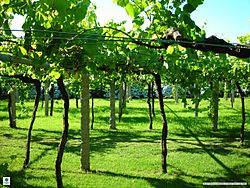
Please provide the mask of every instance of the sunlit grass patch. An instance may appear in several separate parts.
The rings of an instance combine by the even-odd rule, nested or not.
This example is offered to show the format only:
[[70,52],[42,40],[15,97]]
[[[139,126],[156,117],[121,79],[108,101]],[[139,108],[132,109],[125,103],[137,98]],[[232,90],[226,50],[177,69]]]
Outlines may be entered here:
[[[231,109],[230,102],[221,98],[219,112],[219,130],[215,132],[205,110],[208,105],[207,101],[203,101],[200,106],[202,111],[196,121],[193,111],[183,108],[183,104],[177,104],[171,99],[165,100],[165,108],[169,126],[168,145],[168,174],[161,174],[161,119],[157,99],[155,104],[156,115],[154,119],[153,130],[149,130],[146,100],[133,100],[128,103],[120,124],[117,120],[117,130],[109,130],[109,101],[105,99],[95,99],[95,117],[94,130],[90,130],[91,152],[91,172],[85,173],[80,170],[80,109],[76,109],[74,100],[70,100],[70,125],[68,141],[66,145],[62,166],[63,180],[65,187],[140,187],[203,187],[202,182],[221,181],[245,181],[250,182],[249,117],[249,99],[246,100],[247,123],[246,128],[246,145],[242,147],[239,143],[239,137],[241,122],[240,100],[236,99],[235,108]],[[8,128],[8,114],[5,107],[8,103],[1,100],[0,107],[0,172],[1,176],[10,176],[14,187],[56,187],[55,172],[55,161],[62,130],[62,102],[58,101],[55,105],[54,117],[44,117],[44,110],[40,105],[32,135],[30,167],[22,171],[22,165],[25,153],[27,131],[30,121],[30,115],[17,120],[17,129]],[[33,103],[28,101],[27,106],[32,107]]]

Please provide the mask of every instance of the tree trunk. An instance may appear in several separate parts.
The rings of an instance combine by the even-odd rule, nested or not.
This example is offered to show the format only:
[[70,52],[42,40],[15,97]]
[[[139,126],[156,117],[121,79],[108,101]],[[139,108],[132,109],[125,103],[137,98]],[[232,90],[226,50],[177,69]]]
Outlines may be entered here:
[[41,105],[42,109],[44,107],[45,93],[45,89],[46,88],[42,87],[41,96],[42,101]]
[[224,86],[224,99],[227,100],[228,100],[228,85],[227,81],[225,81]]
[[185,88],[183,97],[182,101],[183,103],[183,107],[186,108],[187,106],[187,88]]
[[91,123],[91,130],[95,129],[94,128],[94,95],[92,91],[91,97],[92,101],[91,99],[91,107],[92,105],[91,110],[91,116],[92,114]]
[[127,84],[125,81],[123,84],[123,93],[122,97],[123,95],[122,102],[122,109],[125,109],[126,108],[127,94]]
[[152,84],[148,83],[148,92],[147,97],[148,109],[149,123],[149,128],[150,130],[154,127],[152,127],[153,122],[152,118],[152,114],[151,101],[150,102],[151,96],[151,85]]
[[[195,100],[195,110],[194,108],[195,115],[195,119],[199,118],[198,117],[199,111],[199,103],[198,98],[196,102]],[[197,96],[194,97],[197,98]]]
[[127,91],[126,98],[128,102],[131,97],[131,85],[129,84],[127,84]]
[[194,115],[196,120],[198,117],[199,110],[200,98],[200,89],[197,83],[194,83]]
[[121,121],[122,113],[122,109],[123,103],[122,105],[123,101],[123,90],[124,92],[123,87],[123,82],[121,82],[119,88],[119,106],[118,119],[119,123]]
[[10,128],[16,128],[16,123],[17,122],[13,121],[12,110],[11,103],[12,105],[12,98],[10,92],[8,95],[9,99],[8,102],[8,106],[9,120],[9,124]]
[[49,112],[49,90],[48,86],[49,88],[49,84],[48,81],[45,85],[45,116],[48,116]]
[[175,103],[178,104],[179,102],[179,97],[178,88],[178,84],[176,84],[174,85],[175,91],[174,97],[175,99]]
[[167,172],[167,143],[168,127],[165,112],[164,108],[164,104],[162,92],[161,83],[161,78],[159,74],[153,74],[153,75],[155,78],[155,80],[157,88],[158,95],[159,101],[160,110],[161,114],[163,127],[162,128],[162,136],[161,140],[162,152],[162,172],[165,173]]
[[[123,109],[126,108],[127,92],[127,86],[126,82],[122,82],[120,85],[119,90],[119,105],[118,120],[120,123],[121,119],[121,118],[123,114]],[[122,79],[123,81],[123,78]]]
[[63,80],[62,75],[57,81],[58,87],[61,93],[63,101],[64,101],[64,105],[63,122],[63,130],[60,144],[59,145],[58,150],[55,167],[56,174],[57,186],[58,188],[62,188],[63,186],[61,171],[61,165],[64,152],[64,149],[67,142],[69,125],[68,117],[69,107],[69,99]]
[[89,124],[90,120],[89,113],[90,115],[89,102],[89,86],[90,82],[89,75],[85,74],[82,74],[81,81],[82,86],[81,89],[81,169],[85,171],[90,171],[90,147],[89,128]]
[[10,127],[12,128],[16,128],[16,93],[17,91],[15,86],[13,86],[12,91],[10,93],[9,104],[10,102],[10,117],[8,118],[12,118],[10,120]]
[[236,81],[236,85],[240,94],[242,106],[242,118],[241,133],[240,132],[241,145],[245,144],[244,143],[244,138],[245,132],[244,134],[245,124],[245,118],[246,120],[245,113],[245,108],[244,95],[245,97],[243,90],[241,88],[239,83],[237,82]]
[[232,87],[231,90],[231,98],[230,96],[231,107],[234,108],[235,94],[235,88],[233,82],[231,86]]
[[113,79],[110,84],[110,128],[112,129],[116,129],[115,116],[115,80]]
[[55,89],[54,88],[54,83],[52,83],[51,86],[49,93],[51,100],[50,112],[50,116],[53,116],[53,112],[54,102],[54,93]]
[[218,108],[219,100],[219,81],[217,80],[213,80],[215,81],[210,81],[211,98],[210,101],[210,116],[212,123],[213,130],[218,130],[218,112],[219,106]]
[[78,96],[76,96],[76,108],[79,108],[79,105]]
[[40,81],[36,80],[34,82],[36,89],[36,95],[35,100],[34,107],[32,115],[32,119],[29,127],[27,139],[26,150],[25,161],[24,159],[23,167],[26,168],[28,167],[30,158],[30,145],[31,141],[32,131],[36,116],[37,108],[38,110],[39,101],[41,93],[41,85]]
[[152,101],[152,113],[155,118],[155,102],[154,98],[155,100],[154,95],[154,81],[152,81],[151,93]]

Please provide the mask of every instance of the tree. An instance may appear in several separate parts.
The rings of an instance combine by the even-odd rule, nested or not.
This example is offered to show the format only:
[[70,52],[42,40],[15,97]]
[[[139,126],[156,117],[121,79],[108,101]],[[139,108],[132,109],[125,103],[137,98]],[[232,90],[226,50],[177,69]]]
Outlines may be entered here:
[[115,112],[115,80],[113,77],[112,80],[110,82],[110,92],[109,90],[110,96],[110,129],[116,129]]
[[62,76],[60,76],[57,80],[57,84],[62,96],[62,98],[64,102],[63,122],[63,130],[62,134],[61,141],[58,147],[58,153],[56,159],[55,168],[56,174],[57,186],[58,188],[62,188],[63,186],[61,171],[61,165],[64,152],[64,149],[67,141],[68,135],[69,123],[68,119],[69,103],[69,99],[68,94],[65,87]]
[[153,127],[152,111],[151,102],[151,83],[146,84],[148,85],[148,90],[147,94],[148,92],[147,97],[148,108],[149,122],[150,122],[149,125],[149,129],[152,129]]
[[15,85],[13,85],[11,90],[9,92],[9,100],[8,104],[9,118],[10,124],[8,125],[12,128],[16,128],[16,96],[17,98],[16,94],[16,90],[17,92]]
[[[250,48],[243,45],[234,45],[216,37],[205,38],[205,32],[196,26],[190,15],[204,0],[171,1],[137,0],[114,0],[118,5],[122,6],[133,19],[134,27],[128,34],[122,24],[109,23],[106,27],[100,28],[96,22],[96,17],[94,13],[94,9],[89,0],[68,2],[69,1],[52,1],[46,0],[40,1],[20,0],[19,4],[8,1],[2,1],[0,11],[3,19],[0,19],[0,26],[4,28],[1,32],[5,38],[1,39],[8,47],[8,53],[0,52],[1,66],[8,74],[25,73],[44,81],[50,78],[56,79],[62,93],[64,102],[64,129],[58,151],[56,166],[57,187],[62,187],[61,170],[61,165],[64,147],[67,141],[68,127],[68,99],[62,77],[66,75],[73,76],[80,74],[84,80],[82,94],[82,98],[87,102],[82,105],[82,143],[82,157],[86,159],[82,169],[89,170],[88,160],[89,156],[89,103],[89,77],[99,71],[108,73],[111,79],[112,101],[112,122],[114,118],[114,81],[123,74],[134,73],[153,74],[156,82],[163,125],[162,130],[162,171],[166,172],[167,143],[166,141],[168,130],[161,88],[161,79],[168,69],[172,69],[174,74],[180,74],[181,80],[171,74],[168,78],[173,84],[180,83],[182,79],[186,78],[190,79],[185,83],[184,88],[192,87],[196,97],[194,101],[197,108],[201,99],[200,92],[205,84],[204,75],[208,76],[211,72],[201,71],[205,66],[188,65],[192,60],[196,59],[195,63],[202,63],[198,59],[199,57],[195,51],[220,53],[242,58],[250,57]],[[15,40],[9,28],[9,22],[13,16],[9,12],[27,16],[23,28],[25,32],[24,40]],[[149,26],[143,31],[142,26],[146,18],[150,22]],[[128,54],[130,59],[129,63],[124,63],[124,57]],[[185,74],[180,70],[186,70]],[[200,78],[204,79],[200,84]],[[2,45],[0,50],[5,49]]]
[[159,101],[160,109],[162,120],[163,127],[162,128],[161,147],[162,145],[162,172],[165,173],[167,172],[167,144],[168,126],[167,121],[164,108],[164,103],[162,94],[161,83],[161,79],[160,75],[156,73],[156,75],[154,72],[153,76],[155,77],[155,81],[157,88]]

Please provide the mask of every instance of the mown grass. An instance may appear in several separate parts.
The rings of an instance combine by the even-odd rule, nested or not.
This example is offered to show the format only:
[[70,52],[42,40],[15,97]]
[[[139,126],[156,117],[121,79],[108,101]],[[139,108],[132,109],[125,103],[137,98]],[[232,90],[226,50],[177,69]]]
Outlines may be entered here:
[[[211,124],[208,118],[206,109],[208,105],[207,101],[202,102],[200,107],[201,111],[197,120],[193,119],[193,112],[183,108],[181,104],[177,104],[171,99],[165,100],[165,107],[169,126],[168,145],[168,174],[161,174],[161,119],[157,102],[156,106],[156,115],[154,119],[153,130],[148,129],[147,105],[146,100],[133,100],[128,103],[121,122],[117,124],[117,130],[110,130],[108,125],[109,119],[109,101],[104,99],[95,99],[95,119],[94,130],[91,130],[91,172],[87,173],[80,171],[80,110],[75,108],[73,99],[70,104],[70,124],[69,137],[64,154],[62,168],[64,185],[69,188],[114,187],[137,187],[203,187],[202,182],[246,182],[250,183],[250,135],[249,124],[250,100],[246,98],[246,110],[247,114],[246,125],[246,139],[245,146],[240,146],[239,134],[241,123],[241,114],[240,99],[236,100],[234,110],[230,106],[229,102],[221,98],[219,114],[219,128],[217,132],[212,131]],[[11,176],[11,187],[56,187],[54,167],[62,129],[62,101],[56,101],[53,117],[44,117],[44,110],[40,106],[33,131],[31,149],[31,159],[29,168],[22,170],[22,164],[24,159],[27,130],[31,117],[32,105],[31,101],[26,104],[30,112],[28,117],[22,117],[17,120],[17,129],[12,129],[8,127],[7,101],[0,101],[0,176]]]

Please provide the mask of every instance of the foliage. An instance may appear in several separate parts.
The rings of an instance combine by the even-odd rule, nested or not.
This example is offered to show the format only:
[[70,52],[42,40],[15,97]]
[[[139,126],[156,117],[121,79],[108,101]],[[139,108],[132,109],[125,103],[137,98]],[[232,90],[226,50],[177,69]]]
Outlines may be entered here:
[[[197,27],[190,15],[204,0],[163,0],[159,1],[151,0],[112,0],[124,9],[132,17],[134,25],[132,31],[125,31],[124,22],[118,23],[110,22],[104,27],[100,27],[96,21],[95,6],[88,0],[75,0],[71,1],[65,0],[42,0],[38,1],[26,0],[13,1],[3,0],[0,7],[0,19],[1,35],[0,58],[8,56],[11,62],[0,62],[0,74],[13,75],[17,73],[21,73],[45,82],[57,79],[63,74],[69,88],[75,95],[79,95],[79,75],[88,73],[92,79],[91,88],[108,85],[111,80],[128,80],[132,82],[136,78],[141,81],[149,82],[153,78],[142,74],[158,73],[164,76],[164,80],[168,85],[177,84],[185,90],[189,90],[196,97],[191,101],[195,104],[208,96],[206,91],[204,96],[200,92],[208,87],[208,82],[215,79],[228,81],[233,80],[246,87],[249,82],[249,59],[240,60],[236,58],[230,58],[226,55],[220,55],[208,52],[203,53],[173,45],[163,50],[149,49],[151,44],[164,45],[161,40],[166,39],[166,31],[170,28],[175,28],[182,33],[183,37],[199,41],[203,41],[206,32]],[[21,39],[14,37],[9,27],[14,14],[25,15],[25,22],[23,26],[26,35]],[[249,44],[249,35],[239,38],[241,43]],[[137,39],[137,45],[133,43]],[[145,25],[146,20],[150,23]],[[144,93],[139,91],[140,95]]]

